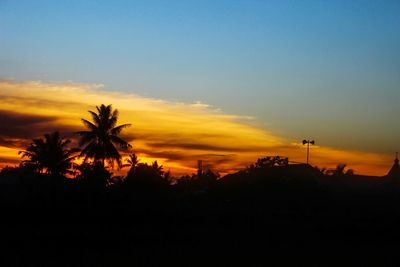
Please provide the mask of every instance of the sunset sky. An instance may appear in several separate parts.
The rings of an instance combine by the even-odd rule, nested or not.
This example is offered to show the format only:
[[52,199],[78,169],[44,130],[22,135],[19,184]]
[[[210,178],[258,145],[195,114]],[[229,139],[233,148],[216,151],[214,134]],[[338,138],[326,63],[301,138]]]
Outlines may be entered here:
[[111,104],[120,111],[120,123],[133,123],[123,134],[143,161],[158,160],[175,174],[192,173],[198,159],[203,159],[206,165],[222,173],[235,171],[266,155],[283,155],[298,163],[306,160],[305,148],[299,143],[304,139],[315,139],[317,144],[311,150],[311,164],[331,168],[340,163],[346,163],[358,173],[384,176],[392,164],[395,152],[400,150],[400,1],[237,1],[233,0],[129,1],[0,1],[0,166],[16,164],[19,160],[18,151],[28,144],[30,139],[51,131],[60,130],[65,136],[72,137],[74,132],[83,128],[79,118],[89,118],[88,110],[94,110],[96,105]]

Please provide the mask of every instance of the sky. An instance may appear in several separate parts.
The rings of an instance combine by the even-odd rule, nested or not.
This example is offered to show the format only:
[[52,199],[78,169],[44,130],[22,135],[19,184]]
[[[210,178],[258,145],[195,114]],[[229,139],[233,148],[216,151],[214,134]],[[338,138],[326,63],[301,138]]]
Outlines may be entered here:
[[[332,167],[342,162],[361,173],[383,175],[392,164],[394,153],[400,149],[400,26],[400,1],[221,1],[14,1],[0,0],[0,120],[4,121],[0,134],[0,161],[3,165],[18,162],[16,152],[31,139],[57,127],[69,134],[81,126],[79,119],[86,116],[88,110],[107,101],[121,112],[121,121],[134,124],[126,134],[144,160],[158,159],[178,173],[192,172],[198,158],[203,158],[218,171],[227,172],[243,167],[261,156],[281,154],[295,161],[305,161],[305,148],[298,144],[304,139],[315,139],[317,144],[312,151],[312,163],[321,167]],[[25,123],[31,123],[29,129],[19,132]]]

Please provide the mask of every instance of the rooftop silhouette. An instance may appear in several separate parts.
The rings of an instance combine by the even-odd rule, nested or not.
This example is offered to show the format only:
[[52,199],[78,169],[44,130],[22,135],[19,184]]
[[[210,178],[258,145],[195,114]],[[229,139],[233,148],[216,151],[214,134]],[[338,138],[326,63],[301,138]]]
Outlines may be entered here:
[[392,167],[389,171],[387,175],[389,177],[394,178],[398,178],[400,181],[400,167],[399,163],[398,152],[396,152],[396,155],[393,166]]

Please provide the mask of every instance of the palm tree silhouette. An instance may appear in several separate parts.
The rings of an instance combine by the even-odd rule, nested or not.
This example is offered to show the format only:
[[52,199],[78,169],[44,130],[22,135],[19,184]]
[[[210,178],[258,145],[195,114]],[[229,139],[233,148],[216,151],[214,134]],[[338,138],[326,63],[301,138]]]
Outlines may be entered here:
[[130,158],[126,159],[127,164],[124,164],[123,167],[128,167],[130,168],[128,172],[128,174],[132,174],[132,176],[135,172],[136,167],[139,162],[140,161],[135,153],[131,153],[130,155],[129,153],[129,157]]
[[130,126],[132,124],[125,124],[116,126],[119,114],[117,109],[113,110],[111,105],[105,106],[103,103],[100,107],[96,106],[98,114],[92,111],[87,111],[91,114],[93,122],[91,122],[85,119],[82,119],[83,124],[90,130],[86,131],[80,131],[76,133],[80,136],[79,146],[84,146],[80,156],[85,156],[84,161],[85,163],[89,159],[93,159],[95,164],[100,164],[105,168],[105,161],[112,167],[116,161],[119,167],[122,167],[121,156],[116,147],[117,146],[124,149],[131,147],[131,145],[120,137],[119,136],[120,132],[125,128]]
[[19,152],[19,154],[22,154],[22,158],[29,158],[26,160],[22,161],[22,164],[34,167],[35,171],[42,172],[55,176],[63,176],[66,174],[74,174],[71,170],[73,159],[77,156],[73,155],[80,150],[75,148],[71,149],[67,148],[71,141],[68,139],[61,138],[58,131],[44,135],[44,139],[40,138],[34,139],[27,149]]

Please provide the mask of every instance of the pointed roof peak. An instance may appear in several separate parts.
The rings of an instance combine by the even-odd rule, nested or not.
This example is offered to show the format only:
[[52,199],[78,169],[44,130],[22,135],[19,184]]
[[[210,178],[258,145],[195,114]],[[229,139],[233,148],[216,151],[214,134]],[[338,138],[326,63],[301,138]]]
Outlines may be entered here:
[[387,175],[388,176],[400,178],[400,167],[399,163],[398,152],[396,152],[396,156],[394,162],[394,164]]

